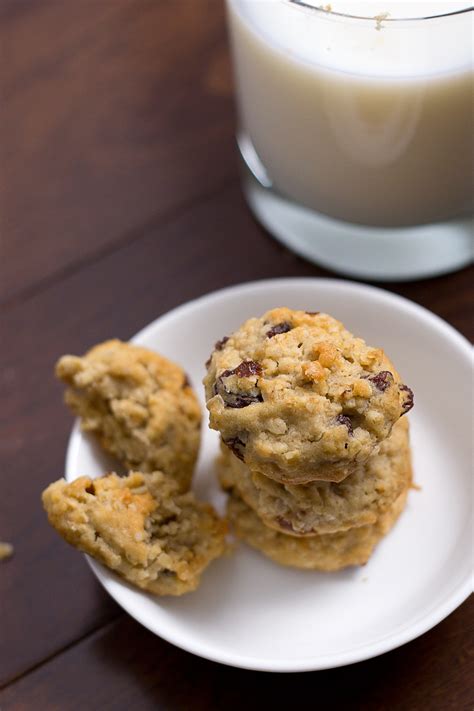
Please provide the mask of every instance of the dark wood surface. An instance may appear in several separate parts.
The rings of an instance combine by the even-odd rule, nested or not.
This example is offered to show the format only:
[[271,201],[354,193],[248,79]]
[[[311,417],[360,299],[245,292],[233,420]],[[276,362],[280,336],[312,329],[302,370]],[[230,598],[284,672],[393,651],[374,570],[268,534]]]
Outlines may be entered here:
[[[216,0],[0,0],[0,326],[2,394],[0,449],[1,465],[0,538],[13,542],[16,556],[0,566],[0,709],[212,709],[295,704],[293,699],[332,699],[334,708],[393,709],[473,709],[474,605],[471,599],[424,637],[379,658],[342,669],[303,675],[270,675],[235,670],[193,657],[150,634],[125,615],[97,584],[81,556],[61,542],[46,523],[39,499],[42,488],[63,474],[65,447],[72,420],[61,404],[61,390],[52,377],[52,365],[62,352],[82,352],[90,345],[111,336],[127,338],[151,320],[180,303],[225,285],[264,277],[329,274],[280,247],[252,219],[241,196],[233,144],[234,113],[222,4]],[[431,309],[473,339],[472,307],[474,269],[437,279],[387,287]]]

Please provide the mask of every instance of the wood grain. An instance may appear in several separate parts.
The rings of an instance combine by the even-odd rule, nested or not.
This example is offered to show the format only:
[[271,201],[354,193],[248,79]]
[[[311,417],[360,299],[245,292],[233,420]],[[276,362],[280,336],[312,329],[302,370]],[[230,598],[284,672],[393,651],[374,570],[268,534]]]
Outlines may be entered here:
[[156,217],[214,189],[235,173],[232,132],[233,121],[230,76],[223,22],[223,6],[216,0],[180,0],[176,2],[148,0],[34,0],[0,3],[0,94],[2,101],[0,128],[0,302],[121,240]]
[[280,674],[258,673],[230,668],[195,657],[154,636],[126,616],[107,626],[18,682],[0,695],[0,705],[9,711],[28,711],[32,708],[69,710],[94,708],[107,709],[148,709],[208,711],[274,708],[293,708],[299,703],[314,709],[323,704],[325,708],[358,711],[469,711],[472,707],[474,603],[471,599],[433,630],[404,647],[369,661],[334,670],[301,674]]
[[[467,709],[472,707],[472,600],[421,639],[378,659],[341,670],[305,675],[259,675],[230,669],[195,658],[150,635],[124,615],[96,583],[83,558],[61,541],[48,526],[39,499],[42,488],[63,474],[65,448],[72,419],[61,404],[62,392],[51,373],[56,358],[66,352],[80,353],[94,343],[112,336],[127,338],[168,309],[211,290],[247,280],[284,276],[328,276],[327,272],[299,259],[272,240],[250,215],[241,196],[233,145],[233,110],[222,1],[205,0],[1,0],[0,5],[0,315],[0,385],[3,398],[0,413],[0,537],[15,544],[15,557],[0,567],[0,685],[6,687],[0,697],[1,710],[111,708],[210,709],[294,705],[296,699],[334,699],[334,708],[393,709]],[[473,301],[474,268],[453,275],[411,284],[383,285],[429,308],[474,340]]]

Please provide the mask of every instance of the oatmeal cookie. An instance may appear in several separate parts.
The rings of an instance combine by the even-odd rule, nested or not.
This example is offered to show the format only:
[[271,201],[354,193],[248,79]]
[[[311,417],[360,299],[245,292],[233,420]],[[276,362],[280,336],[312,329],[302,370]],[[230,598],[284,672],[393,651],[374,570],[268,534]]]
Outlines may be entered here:
[[68,386],[64,400],[81,419],[81,426],[84,431],[94,433],[104,449],[116,457],[126,468],[149,472],[159,470],[176,479],[184,492],[189,488],[200,442],[201,411],[197,398],[182,368],[160,355],[147,349],[112,339],[94,347],[83,357],[65,355],[56,364],[56,375]]
[[341,323],[328,315],[278,308],[266,313],[263,317],[250,319],[234,333],[218,342],[208,364],[208,371],[204,381],[211,428],[219,431],[225,444],[253,470],[283,483],[299,484],[317,480],[340,482],[375,452],[380,443],[389,436],[393,425],[413,404],[413,393],[401,380],[393,365],[381,349],[369,347],[362,339],[354,337]]
[[70,483],[62,479],[50,485],[43,493],[43,503],[51,524],[67,542],[96,559],[135,585],[155,595],[179,595],[194,590],[199,584],[201,574],[211,561],[224,553],[226,526],[210,505],[196,501],[192,493],[179,494],[176,482],[160,472],[148,473],[131,472],[127,477],[119,477],[115,474],[109,474],[97,479],[82,477]]
[[331,533],[374,523],[388,509],[411,481],[411,467],[408,437],[408,422],[405,417],[394,425],[391,435],[381,444],[379,453],[371,457],[340,483],[314,481],[304,485],[281,484],[258,473],[254,473],[225,446],[221,446],[222,452],[217,464],[219,479],[224,490],[235,489],[243,500],[254,510],[266,525],[289,535],[302,536]]
[[239,538],[279,564],[300,568],[325,571],[335,571],[349,566],[365,564],[379,541],[392,527],[405,505],[408,490],[405,490],[394,503],[390,509],[379,518],[375,524],[353,528],[346,531],[300,538],[284,534],[267,527],[244,501],[235,494],[230,495],[228,503],[228,516]]

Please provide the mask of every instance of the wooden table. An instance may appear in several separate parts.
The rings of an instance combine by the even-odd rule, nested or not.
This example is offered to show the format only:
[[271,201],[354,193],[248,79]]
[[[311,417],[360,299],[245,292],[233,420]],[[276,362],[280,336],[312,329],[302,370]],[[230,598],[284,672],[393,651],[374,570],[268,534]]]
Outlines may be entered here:
[[[0,0],[0,228],[1,372],[2,392],[0,537],[15,544],[15,556],[0,566],[0,709],[238,709],[260,705],[292,708],[295,696],[311,704],[330,698],[333,708],[394,709],[472,709],[474,603],[470,600],[432,631],[402,648],[370,661],[337,670],[301,675],[269,675],[232,669],[191,656],[150,634],[122,612],[95,581],[82,557],[62,542],[48,526],[40,504],[40,491],[63,473],[65,449],[72,420],[62,404],[61,389],[52,376],[53,362],[64,352],[82,353],[89,345],[112,336],[127,339],[141,327],[178,304],[227,284],[267,277],[328,274],[282,248],[259,227],[248,212],[241,195],[233,139],[234,115],[222,4],[208,0]],[[421,283],[385,285],[434,311],[472,339],[473,269]]]

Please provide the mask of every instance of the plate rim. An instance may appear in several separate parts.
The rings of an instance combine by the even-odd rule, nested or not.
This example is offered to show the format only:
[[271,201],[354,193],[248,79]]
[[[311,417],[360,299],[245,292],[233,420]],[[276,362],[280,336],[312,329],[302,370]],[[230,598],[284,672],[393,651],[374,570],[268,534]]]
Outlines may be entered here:
[[[399,631],[372,642],[354,647],[348,650],[329,654],[282,660],[237,654],[229,652],[213,653],[206,645],[188,638],[183,639],[180,634],[158,633],[142,614],[127,601],[119,600],[110,587],[111,582],[131,589],[135,593],[149,596],[146,592],[135,589],[110,570],[89,556],[84,555],[89,566],[97,579],[109,595],[135,620],[154,634],[181,649],[211,661],[247,670],[284,673],[307,672],[340,667],[368,660],[393,650],[417,638],[434,627],[456,610],[472,593],[472,575],[468,572],[443,599],[414,622],[404,626]],[[264,290],[268,285],[286,287],[320,284],[336,290],[357,291],[391,302],[428,321],[437,329],[442,331],[472,362],[472,352],[469,340],[442,318],[423,306],[405,297],[376,286],[349,280],[321,277],[282,277],[243,282],[208,292],[196,298],[182,303],[162,314],[141,329],[130,338],[130,342],[141,344],[156,327],[175,318],[183,312],[200,308],[224,295],[245,291]],[[79,436],[80,430],[79,419],[75,419],[69,436],[65,461],[65,477],[67,481],[71,480],[72,463],[80,442]]]

